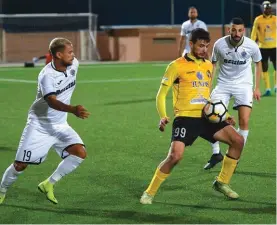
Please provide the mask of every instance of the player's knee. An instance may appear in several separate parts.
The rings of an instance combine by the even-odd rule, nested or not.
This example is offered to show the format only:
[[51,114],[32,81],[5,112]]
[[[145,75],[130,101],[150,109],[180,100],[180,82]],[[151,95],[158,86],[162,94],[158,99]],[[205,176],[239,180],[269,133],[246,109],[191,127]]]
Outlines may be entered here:
[[25,170],[27,168],[28,164],[27,163],[15,161],[13,165],[14,165],[15,170],[19,172]]
[[182,157],[182,154],[174,152],[172,152],[169,156],[169,161],[173,164],[175,165],[176,164],[180,161],[181,161]]
[[268,62],[267,61],[263,61],[262,64],[262,70],[263,72],[267,72],[268,70]]
[[87,155],[86,151],[84,146],[80,146],[77,151],[76,154],[77,152],[76,156],[81,157],[79,158],[85,159]]
[[232,143],[233,147],[234,147],[239,150],[241,151],[243,148],[244,144],[244,140],[243,136],[242,136],[238,134],[233,138]]

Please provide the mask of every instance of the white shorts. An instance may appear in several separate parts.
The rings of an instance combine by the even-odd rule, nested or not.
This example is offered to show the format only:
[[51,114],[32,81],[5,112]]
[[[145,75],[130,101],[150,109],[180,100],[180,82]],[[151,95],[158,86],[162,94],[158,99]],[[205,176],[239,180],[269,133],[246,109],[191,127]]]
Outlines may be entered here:
[[53,147],[61,158],[66,158],[69,154],[66,150],[70,146],[75,144],[79,144],[84,145],[82,140],[72,127],[67,124],[58,125],[54,125],[50,128],[46,128],[44,127],[27,124],[24,129],[21,138],[16,155],[15,160],[17,161],[24,162],[32,164],[38,164],[42,162],[46,159],[48,153],[51,147]]
[[237,110],[239,106],[246,106],[252,108],[253,102],[253,89],[252,85],[238,85],[234,86],[230,85],[226,85],[218,84],[213,90],[211,94],[211,99],[212,101],[221,100],[226,106],[228,109],[229,102],[232,96],[233,98],[234,96],[234,100],[233,109]]

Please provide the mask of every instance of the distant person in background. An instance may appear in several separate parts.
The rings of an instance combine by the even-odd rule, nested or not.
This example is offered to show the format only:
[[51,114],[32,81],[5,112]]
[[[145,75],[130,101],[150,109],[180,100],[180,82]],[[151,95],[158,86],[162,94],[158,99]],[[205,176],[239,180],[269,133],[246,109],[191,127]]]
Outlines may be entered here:
[[50,52],[46,53],[45,55],[38,57],[34,57],[32,61],[33,61],[34,64],[38,62],[40,60],[45,59],[45,65],[46,65],[52,61],[52,56]]
[[271,92],[270,79],[268,71],[268,62],[269,58],[272,61],[274,69],[275,89],[275,94],[277,89],[276,78],[276,16],[272,15],[272,11],[271,2],[267,1],[262,2],[263,14],[257,17],[254,22],[251,35],[251,39],[258,42],[259,46],[262,56],[262,77],[265,82],[266,92],[262,96],[270,96]]
[[180,39],[178,52],[179,56],[184,56],[185,54],[190,52],[189,40],[192,30],[196,29],[197,28],[201,28],[207,31],[208,31],[206,24],[203,21],[199,20],[198,19],[198,12],[196,8],[192,6],[192,7],[189,8],[188,14],[189,20],[186,21],[182,24],[181,29],[181,34],[180,32],[181,37]]

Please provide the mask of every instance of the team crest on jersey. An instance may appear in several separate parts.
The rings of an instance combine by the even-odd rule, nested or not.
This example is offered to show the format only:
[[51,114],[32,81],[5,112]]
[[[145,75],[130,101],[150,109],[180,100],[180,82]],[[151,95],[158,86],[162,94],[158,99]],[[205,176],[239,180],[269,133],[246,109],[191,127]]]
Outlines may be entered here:
[[203,78],[203,76],[201,72],[197,72],[197,74],[196,75],[199,80],[202,80]]
[[211,72],[208,70],[206,73],[209,78],[211,77]]
[[75,76],[75,70],[71,69],[73,70],[70,70],[70,74],[73,76]]
[[241,54],[242,57],[245,58],[247,54],[245,50],[243,50]]

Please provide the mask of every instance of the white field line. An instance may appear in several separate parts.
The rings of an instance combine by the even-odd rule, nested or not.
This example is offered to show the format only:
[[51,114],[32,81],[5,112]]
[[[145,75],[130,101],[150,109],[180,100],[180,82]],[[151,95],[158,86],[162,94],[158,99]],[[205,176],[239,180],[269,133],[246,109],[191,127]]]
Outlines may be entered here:
[[[98,80],[85,80],[77,81],[77,84],[81,84],[96,83],[112,83],[129,82],[133,82],[148,81],[152,81],[162,79],[160,78],[130,78],[128,79],[116,79]],[[37,81],[33,80],[14,79],[2,78],[0,78],[0,82],[20,83],[27,83],[31,84],[35,83],[36,85]]]
[[[105,64],[99,65],[101,64],[84,65],[83,67],[81,64],[79,68],[84,69],[89,69],[93,68],[97,69],[114,68],[129,68],[133,67],[150,66],[161,67],[165,67],[169,64],[167,63],[157,63],[153,64],[133,64],[129,65],[125,64],[121,65],[122,64]],[[0,72],[9,71],[22,71],[27,69],[29,68],[24,68],[22,64],[22,67],[0,67]],[[34,67],[39,69],[43,68],[40,66]]]

